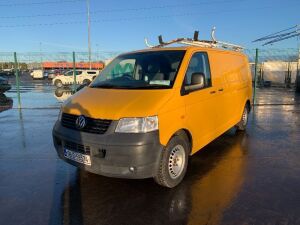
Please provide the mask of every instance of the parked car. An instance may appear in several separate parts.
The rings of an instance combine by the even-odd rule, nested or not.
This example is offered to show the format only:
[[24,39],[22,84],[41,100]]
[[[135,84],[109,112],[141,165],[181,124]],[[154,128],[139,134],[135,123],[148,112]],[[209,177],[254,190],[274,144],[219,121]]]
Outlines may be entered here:
[[0,93],[0,112],[2,112],[6,110],[11,109],[13,106],[13,99],[11,98],[5,96],[7,95]]
[[[98,70],[76,70],[76,83],[79,84],[83,84],[87,85],[92,82],[95,77],[101,72]],[[56,86],[57,87],[61,87],[69,85],[74,84],[74,79],[73,70],[71,70],[62,75],[57,76],[52,80],[52,84]]]
[[60,75],[64,74],[59,70],[57,69],[51,69],[53,70],[48,70],[46,71],[48,76],[47,77],[47,78],[52,80],[53,79],[57,76]]
[[37,70],[33,70],[30,74],[33,79],[43,79],[44,78],[44,74],[43,70],[39,69],[35,69]]
[[0,76],[13,76],[14,74],[14,70],[12,69],[5,69],[0,71]]
[[11,85],[9,84],[7,79],[3,77],[0,76],[0,93],[3,93],[11,89]]
[[111,177],[140,179],[153,177],[158,184],[170,188],[174,187],[182,181],[186,173],[189,157],[234,126],[238,130],[245,130],[251,106],[252,93],[251,76],[247,56],[236,49],[230,50],[216,48],[212,42],[192,41],[185,39],[191,46],[168,48],[162,47],[163,42],[157,47],[145,50],[123,54],[115,58],[88,87],[83,88],[63,104],[57,121],[53,129],[53,142],[59,157],[69,163],[90,172]]

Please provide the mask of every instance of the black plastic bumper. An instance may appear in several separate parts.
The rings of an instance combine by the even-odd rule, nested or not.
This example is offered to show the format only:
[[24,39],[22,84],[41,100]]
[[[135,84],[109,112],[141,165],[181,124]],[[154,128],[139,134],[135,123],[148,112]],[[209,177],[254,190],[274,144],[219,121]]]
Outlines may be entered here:
[[[111,177],[128,178],[138,179],[143,178],[153,177],[157,169],[158,164],[161,152],[163,148],[159,141],[159,135],[158,131],[141,134],[114,133],[117,122],[113,121],[106,133],[101,135],[82,132],[64,127],[57,121],[53,129],[53,141],[59,157],[69,163],[93,173]],[[67,145],[70,146],[70,142],[72,146],[79,146],[80,151],[74,147],[74,149],[67,149],[90,155],[91,159],[91,166],[85,165],[65,158],[63,150]],[[131,166],[135,170],[129,169]]]

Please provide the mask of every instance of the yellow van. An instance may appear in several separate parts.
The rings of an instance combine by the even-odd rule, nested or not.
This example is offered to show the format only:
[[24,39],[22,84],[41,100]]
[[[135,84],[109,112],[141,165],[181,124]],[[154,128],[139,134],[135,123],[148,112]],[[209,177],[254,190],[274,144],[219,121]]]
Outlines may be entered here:
[[59,157],[69,163],[93,173],[111,177],[128,178],[146,178],[153,177],[158,184],[168,187],[174,187],[181,182],[186,172],[189,157],[232,127],[242,130],[246,128],[248,117],[251,107],[252,81],[247,57],[241,52],[208,47],[185,46],[183,47],[158,47],[122,54],[114,59],[89,86],[84,88],[68,99],[62,106],[58,120],[53,129],[53,139]]

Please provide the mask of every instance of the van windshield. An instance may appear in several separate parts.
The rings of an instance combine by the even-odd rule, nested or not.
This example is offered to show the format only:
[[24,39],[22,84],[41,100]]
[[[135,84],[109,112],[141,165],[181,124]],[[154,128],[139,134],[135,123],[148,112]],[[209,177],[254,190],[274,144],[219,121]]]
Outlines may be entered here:
[[96,88],[130,89],[163,89],[172,88],[180,65],[185,53],[185,50],[166,50],[164,51],[160,51],[132,53],[121,55],[114,59],[101,73],[92,83],[89,87]]

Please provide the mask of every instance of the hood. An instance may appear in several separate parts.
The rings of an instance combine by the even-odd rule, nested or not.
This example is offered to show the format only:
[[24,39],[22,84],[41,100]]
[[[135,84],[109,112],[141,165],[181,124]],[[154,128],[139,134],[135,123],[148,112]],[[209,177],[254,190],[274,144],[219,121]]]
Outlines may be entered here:
[[86,87],[71,97],[64,103],[62,108],[63,112],[78,115],[84,115],[88,117],[96,118],[117,120],[126,117],[141,117],[157,115],[159,110],[171,97],[173,93],[173,89],[147,90],[137,90],[115,89],[106,89]]

